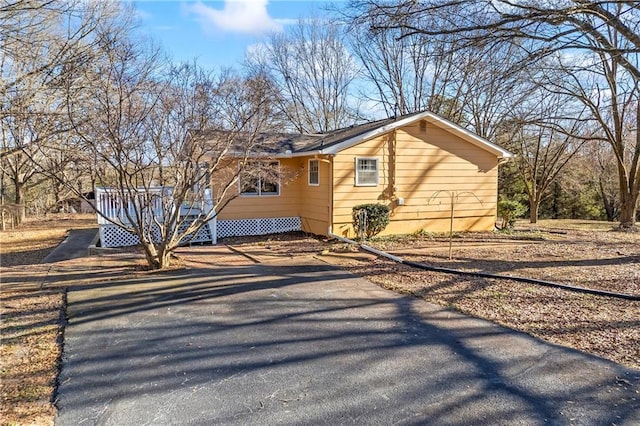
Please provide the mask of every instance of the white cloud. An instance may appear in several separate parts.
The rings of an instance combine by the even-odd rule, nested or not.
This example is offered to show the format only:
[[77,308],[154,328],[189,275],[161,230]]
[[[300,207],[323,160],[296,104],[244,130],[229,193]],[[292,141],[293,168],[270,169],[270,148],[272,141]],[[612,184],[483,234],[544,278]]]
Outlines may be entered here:
[[271,31],[280,31],[282,27],[281,23],[269,16],[267,9],[268,0],[225,0],[224,5],[222,9],[217,9],[206,5],[200,1],[185,6],[188,13],[196,15],[205,32],[212,32],[216,30],[227,32],[246,34],[261,34]]

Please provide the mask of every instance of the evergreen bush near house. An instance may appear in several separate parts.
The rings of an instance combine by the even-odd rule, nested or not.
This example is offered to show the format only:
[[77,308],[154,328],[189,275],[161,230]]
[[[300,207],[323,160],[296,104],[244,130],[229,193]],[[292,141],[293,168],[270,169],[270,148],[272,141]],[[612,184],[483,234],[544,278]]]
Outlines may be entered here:
[[515,224],[516,219],[523,216],[526,212],[526,207],[519,202],[514,200],[500,200],[497,205],[498,215],[502,218],[501,229],[511,229]]
[[354,206],[352,212],[353,226],[357,236],[369,238],[381,232],[389,224],[390,210],[388,206],[386,205],[374,203],[364,204]]

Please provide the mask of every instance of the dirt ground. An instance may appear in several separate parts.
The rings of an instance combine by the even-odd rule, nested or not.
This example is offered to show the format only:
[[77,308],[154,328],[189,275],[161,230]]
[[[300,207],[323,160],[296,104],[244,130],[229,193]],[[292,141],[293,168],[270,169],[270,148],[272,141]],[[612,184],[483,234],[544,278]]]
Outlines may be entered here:
[[96,226],[95,215],[51,215],[46,218],[29,218],[21,227],[0,232],[0,311],[1,318],[0,331],[2,342],[0,349],[0,424],[29,424],[52,424],[55,410],[51,401],[58,369],[57,363],[60,355],[59,337],[61,332],[61,315],[64,302],[62,289],[42,290],[31,288],[27,290],[7,291],[2,284],[7,274],[19,265],[29,276],[46,275],[49,266],[40,264],[47,254],[65,238],[69,230]]
[[[424,271],[373,256],[352,253],[354,248],[342,243],[328,243],[312,238],[272,237],[266,242],[255,239],[237,239],[226,242],[240,250],[263,258],[324,252],[323,258],[388,289],[411,295],[522,331],[550,342],[588,352],[640,370],[640,302],[573,292],[503,279],[491,279]],[[640,295],[640,234],[613,232],[611,223],[570,221],[542,221],[535,226],[519,223],[514,233],[472,233],[456,235],[453,244],[453,260],[448,260],[448,239],[438,235],[415,235],[403,237],[374,239],[369,245],[395,254],[405,259],[448,268],[534,278],[572,285]]]
[[0,267],[7,267],[22,265],[32,265],[39,264],[48,254],[54,248],[65,238],[69,230],[97,227],[95,215],[89,214],[52,214],[45,217],[30,217],[17,228],[0,231]]

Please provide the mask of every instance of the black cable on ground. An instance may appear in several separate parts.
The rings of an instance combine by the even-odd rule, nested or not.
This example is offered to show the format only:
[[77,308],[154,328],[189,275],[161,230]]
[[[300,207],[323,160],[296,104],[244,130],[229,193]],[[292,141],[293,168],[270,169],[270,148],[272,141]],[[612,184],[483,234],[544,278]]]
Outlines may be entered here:
[[534,284],[550,287],[558,288],[570,291],[602,296],[625,299],[635,301],[640,301],[640,295],[634,295],[623,293],[610,292],[608,291],[574,286],[530,278],[477,272],[463,271],[454,269],[430,266],[422,263],[403,260],[401,263],[417,268],[430,271],[447,273],[461,275],[467,275],[485,278],[502,279],[507,279],[519,282]]
[[430,266],[422,263],[405,260],[402,258],[343,237],[332,234],[331,236],[348,243],[358,245],[361,249],[376,255],[381,256],[402,264],[429,271],[447,273],[459,275],[474,276],[485,278],[501,279],[505,279],[532,284],[563,289],[569,291],[628,300],[635,301],[640,301],[640,295],[635,295],[574,286],[530,278],[523,277],[493,274],[482,272],[474,272],[440,267]]

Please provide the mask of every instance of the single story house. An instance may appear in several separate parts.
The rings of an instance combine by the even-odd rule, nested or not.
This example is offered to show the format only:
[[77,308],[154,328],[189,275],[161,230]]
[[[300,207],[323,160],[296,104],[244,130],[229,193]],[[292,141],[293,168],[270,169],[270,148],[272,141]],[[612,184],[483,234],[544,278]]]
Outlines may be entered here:
[[[253,235],[299,230],[318,235],[337,234],[353,238],[352,207],[365,203],[384,203],[391,209],[390,223],[381,234],[406,234],[420,231],[437,232],[448,231],[451,195],[457,196],[454,230],[484,231],[494,229],[497,213],[498,165],[514,156],[510,152],[431,112],[419,112],[409,115],[390,118],[316,135],[262,134],[261,138],[270,139],[271,151],[253,157],[244,169],[261,168],[276,170],[275,177],[259,173],[242,173],[233,198],[217,215],[217,237]],[[215,173],[212,177],[212,190],[216,191]],[[199,136],[207,137],[204,130]]]

